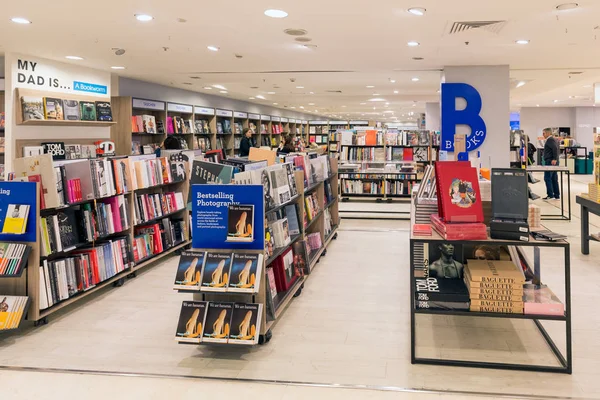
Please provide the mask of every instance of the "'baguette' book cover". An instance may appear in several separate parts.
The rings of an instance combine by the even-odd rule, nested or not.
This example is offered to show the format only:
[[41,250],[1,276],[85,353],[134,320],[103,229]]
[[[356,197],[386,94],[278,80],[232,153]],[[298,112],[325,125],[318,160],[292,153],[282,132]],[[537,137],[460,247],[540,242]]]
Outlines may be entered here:
[[262,311],[262,304],[254,304],[234,303],[231,321],[231,329],[229,343],[236,344],[244,344],[251,345],[258,344],[260,326]]
[[183,301],[175,339],[180,342],[189,343],[201,343],[206,315],[208,307],[207,303],[202,301]]
[[485,260],[467,260],[467,266],[468,274],[471,281],[504,284],[523,284],[525,280],[523,273],[516,268],[515,264],[511,261]]
[[254,205],[238,205],[230,204],[228,207],[228,232],[226,241],[231,242],[253,242],[254,239],[253,232]]
[[181,254],[173,288],[175,289],[188,290],[200,290],[200,284],[203,266],[204,266],[205,254],[204,252],[189,251],[185,251]]
[[254,254],[234,253],[231,269],[231,275],[229,281],[228,292],[247,293],[258,293],[260,284],[263,259],[263,254]]
[[230,270],[232,258],[232,253],[217,253],[209,252],[206,256],[205,264],[202,279],[201,290],[203,291],[226,292],[228,286]]
[[205,322],[205,326],[203,334],[203,341],[215,343],[228,343],[231,327],[231,318],[233,310],[233,303],[225,302],[210,302],[208,308],[208,310]]

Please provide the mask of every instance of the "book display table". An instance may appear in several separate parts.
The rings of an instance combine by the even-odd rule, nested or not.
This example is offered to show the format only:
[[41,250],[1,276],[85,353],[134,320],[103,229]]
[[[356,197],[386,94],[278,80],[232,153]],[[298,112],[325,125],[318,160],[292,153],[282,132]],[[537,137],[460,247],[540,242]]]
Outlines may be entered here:
[[[569,170],[566,166],[527,166],[527,172],[557,172],[560,174],[561,196],[560,201],[561,205],[560,210],[560,214],[542,214],[542,220],[571,220],[571,174]],[[565,196],[563,174],[566,174],[567,178],[567,191]],[[565,210],[565,197],[567,203],[567,210]]]
[[580,196],[576,196],[576,202],[580,204],[581,210],[581,253],[585,255],[589,255],[589,243],[590,239],[594,239],[590,236],[589,229],[589,213],[591,213],[600,216],[600,204],[582,195],[578,195]]
[[[447,241],[443,239],[434,231],[432,236],[416,236],[411,234],[410,241],[410,246],[411,318],[411,363],[437,365],[487,368],[534,371],[541,372],[554,372],[572,374],[571,317],[570,285],[570,246],[568,242],[563,240],[552,242],[540,241],[532,239],[528,242],[487,239],[479,240]],[[420,301],[416,299],[416,283],[417,278],[427,277],[430,264],[428,248],[432,246],[458,246],[516,246],[516,251],[520,252],[522,247],[534,247],[534,265],[530,265],[535,280],[541,283],[540,250],[552,247],[562,249],[564,253],[564,315],[540,315],[520,313],[506,313],[478,312],[466,310],[431,308],[420,308]],[[446,358],[442,359],[421,357],[417,356],[417,341],[419,337],[416,331],[416,318],[420,314],[451,316],[522,319],[532,320],[536,327],[558,361],[559,366],[522,364],[490,361],[470,361]],[[565,323],[566,343],[566,354],[562,353],[543,325],[541,321],[560,321]]]

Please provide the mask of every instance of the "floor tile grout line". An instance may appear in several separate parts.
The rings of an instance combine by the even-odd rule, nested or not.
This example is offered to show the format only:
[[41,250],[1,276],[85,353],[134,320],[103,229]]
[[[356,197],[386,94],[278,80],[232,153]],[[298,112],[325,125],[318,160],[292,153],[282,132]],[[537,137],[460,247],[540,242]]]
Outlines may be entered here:
[[35,367],[7,366],[0,365],[0,370],[40,373],[48,373],[103,376],[141,378],[175,379],[194,380],[206,380],[235,383],[249,383],[290,386],[356,390],[388,392],[444,395],[479,396],[505,399],[544,400],[593,400],[593,398],[583,397],[516,394],[454,390],[441,390],[422,388],[406,388],[395,386],[326,383],[324,383],[248,378],[213,377],[190,375],[134,372],[126,372],[57,368]]

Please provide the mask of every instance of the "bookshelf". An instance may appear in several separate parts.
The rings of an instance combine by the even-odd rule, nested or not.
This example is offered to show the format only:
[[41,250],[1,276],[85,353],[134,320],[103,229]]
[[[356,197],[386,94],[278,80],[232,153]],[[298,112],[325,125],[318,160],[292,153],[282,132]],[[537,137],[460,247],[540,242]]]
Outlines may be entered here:
[[281,123],[282,118],[278,116],[271,116],[271,148],[277,148],[281,141],[281,137],[284,131],[282,121]]
[[320,147],[327,151],[329,136],[329,122],[322,120],[316,120],[314,121],[309,121],[308,144],[309,145],[313,143],[317,144]]
[[[189,149],[193,149],[194,132],[195,128],[193,114],[193,106],[191,105],[167,102],[166,124],[165,129],[167,133],[164,137],[171,135],[178,135],[183,137]],[[175,117],[182,123],[177,125],[179,126],[180,132],[175,133],[172,128],[175,124]]]
[[[216,134],[217,140],[221,139],[223,143],[223,147],[227,156],[230,157],[234,155],[234,151],[233,124],[234,121],[233,116],[233,111],[230,110],[216,109],[216,119],[217,129]],[[219,145],[216,146],[219,148]]]
[[197,141],[206,139],[210,144],[210,148],[211,150],[216,148],[216,122],[215,109],[207,107],[194,106],[193,110],[194,112],[194,120],[195,130],[194,139]]
[[[97,206],[103,203],[110,204],[113,198],[121,197],[122,202],[116,215],[108,214],[115,220],[121,212],[121,222],[127,228],[118,230],[115,224],[113,228],[114,232],[99,236],[93,235],[91,240],[85,239],[83,229],[81,235],[76,237],[77,242],[59,251],[53,248],[47,256],[42,256],[44,234],[38,232],[35,242],[30,243],[32,250],[26,274],[14,281],[15,288],[19,288],[20,295],[25,293],[31,298],[27,318],[37,325],[47,323],[47,317],[59,310],[74,303],[111,284],[121,287],[125,278],[135,276],[137,271],[168,255],[190,244],[188,212],[185,206],[190,187],[188,177],[183,180],[149,185],[138,182],[139,187],[119,193],[115,186],[115,194],[101,196],[97,194],[82,200],[42,209],[38,206],[37,221],[42,221],[60,213],[72,212],[79,223],[83,224],[84,217],[78,217],[86,205],[94,214],[94,221],[102,221],[109,226],[108,219],[97,214]],[[40,309],[42,304],[40,285],[43,280],[39,266],[73,256],[83,249],[97,248],[117,241],[128,244],[118,247],[123,253],[123,270],[116,272],[113,276],[108,276],[87,289],[74,293],[44,309]],[[172,246],[163,248],[162,252],[154,252],[153,248],[149,257],[136,259],[135,243],[140,234],[136,229],[154,224],[164,219],[168,220],[170,225],[175,219],[180,220],[182,240],[177,241],[172,237]],[[137,197],[144,194],[163,194],[171,192],[181,193],[184,207],[169,213],[161,211],[162,215],[148,218],[143,222],[134,222]],[[110,174],[115,175],[113,160],[143,161],[148,156],[134,156],[132,157],[111,157],[104,159],[78,160],[55,162],[53,166],[74,164],[81,182],[81,188],[95,186],[92,182],[85,182],[86,173],[82,170],[89,168],[89,179],[93,179],[91,162],[107,160],[112,172]],[[57,186],[54,170],[46,175],[42,172],[45,190]],[[17,141],[17,148],[21,148],[28,141]],[[92,232],[99,232],[97,225],[93,225]],[[69,171],[65,170],[65,179],[70,179]],[[18,177],[23,174],[16,170]],[[165,234],[161,233],[161,241]],[[22,165],[28,165],[23,160]],[[133,167],[137,175],[137,168]],[[41,157],[51,158],[47,155]],[[35,229],[40,230],[38,225]]]
[[340,147],[341,139],[340,131],[348,130],[350,126],[349,121],[329,121],[329,129],[327,150],[329,154],[335,156],[333,157],[339,158]]
[[271,131],[272,127],[271,116],[267,115],[261,115],[260,118],[260,143],[256,143],[261,147],[264,146],[271,147]]

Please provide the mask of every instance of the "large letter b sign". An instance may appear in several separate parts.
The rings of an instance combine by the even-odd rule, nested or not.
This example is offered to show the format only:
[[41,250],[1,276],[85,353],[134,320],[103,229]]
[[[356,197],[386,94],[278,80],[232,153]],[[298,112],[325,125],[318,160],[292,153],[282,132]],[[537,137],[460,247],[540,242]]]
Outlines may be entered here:
[[[467,138],[467,151],[471,151],[476,149],[483,144],[486,136],[486,125],[480,114],[482,107],[482,100],[480,94],[473,86],[463,83],[443,83],[441,90],[441,119],[442,137],[441,150],[454,151],[454,137],[457,125],[465,125],[470,127],[471,131]],[[466,107],[460,111],[456,109],[456,98],[463,98],[466,102]]]

